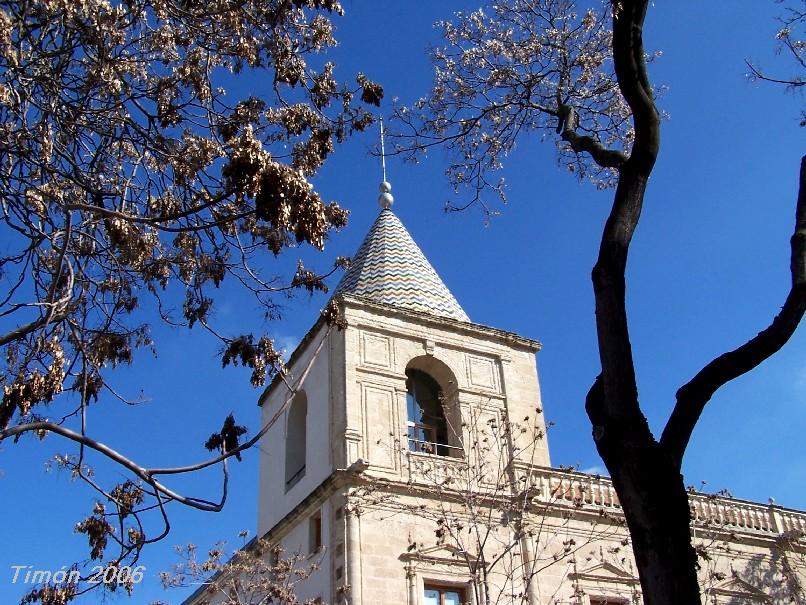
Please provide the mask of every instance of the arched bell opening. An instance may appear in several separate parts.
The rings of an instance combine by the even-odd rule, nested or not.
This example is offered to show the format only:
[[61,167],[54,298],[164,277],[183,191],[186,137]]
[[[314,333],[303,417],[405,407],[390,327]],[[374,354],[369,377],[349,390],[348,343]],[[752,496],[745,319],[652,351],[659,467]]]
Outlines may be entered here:
[[408,365],[406,370],[408,450],[444,456],[463,457],[461,415],[458,402],[458,390],[453,372],[442,362],[430,356],[424,356],[413,359]]

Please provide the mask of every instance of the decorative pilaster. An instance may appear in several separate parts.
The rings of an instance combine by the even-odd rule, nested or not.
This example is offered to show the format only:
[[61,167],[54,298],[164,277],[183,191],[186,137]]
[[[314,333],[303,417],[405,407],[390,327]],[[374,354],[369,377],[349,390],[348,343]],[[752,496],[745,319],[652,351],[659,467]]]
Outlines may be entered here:
[[345,507],[346,525],[346,553],[347,581],[350,587],[348,595],[348,603],[351,605],[362,605],[362,599],[361,548],[360,537],[360,514],[349,505]]
[[417,605],[418,601],[417,575],[412,564],[405,566],[408,592],[408,605]]
[[524,529],[524,535],[521,541],[521,548],[526,584],[527,601],[529,605],[540,605],[539,590],[537,574],[535,572],[535,559],[534,546],[528,532]]

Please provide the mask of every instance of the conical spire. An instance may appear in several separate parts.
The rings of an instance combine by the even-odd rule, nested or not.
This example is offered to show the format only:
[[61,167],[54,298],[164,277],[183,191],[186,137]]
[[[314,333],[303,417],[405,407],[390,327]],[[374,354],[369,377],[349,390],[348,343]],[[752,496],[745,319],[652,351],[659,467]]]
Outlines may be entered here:
[[401,222],[391,210],[394,199],[391,193],[391,184],[387,181],[385,157],[383,120],[381,116],[380,121],[380,138],[382,173],[378,203],[382,210],[354,257],[351,266],[336,288],[335,294],[351,294],[367,298],[373,301],[462,321],[469,321],[469,318],[437,274]]
[[398,218],[384,202],[391,199],[389,183],[384,182],[381,187],[381,212],[352,260],[351,266],[337,287],[335,292],[356,295],[378,302],[406,309],[428,313],[440,317],[447,317],[466,322],[470,320]]

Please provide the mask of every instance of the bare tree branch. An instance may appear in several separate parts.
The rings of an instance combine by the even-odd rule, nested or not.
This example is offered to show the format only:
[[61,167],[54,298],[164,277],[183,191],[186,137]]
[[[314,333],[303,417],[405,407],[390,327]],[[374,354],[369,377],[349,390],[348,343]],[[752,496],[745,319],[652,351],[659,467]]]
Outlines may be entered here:
[[675,406],[662,435],[660,442],[679,467],[695,426],[703,410],[715,392],[722,386],[756,367],[775,353],[790,339],[806,312],[806,155],[801,159],[794,234],[791,239],[791,287],[783,306],[768,327],[739,347],[716,358],[705,366],[687,383],[677,391]]
[[561,105],[559,110],[560,120],[557,130],[563,140],[569,143],[574,151],[578,153],[587,152],[599,166],[606,168],[619,168],[629,159],[623,151],[608,149],[592,136],[579,136],[575,130],[577,115],[572,107],[565,105]]
[[[0,440],[8,444],[25,434],[54,434],[71,442],[78,452],[62,455],[55,463],[85,481],[102,500],[82,525],[94,554],[101,558],[107,540],[135,557],[149,540],[140,518],[127,508],[129,500],[149,499],[133,508],[163,512],[169,500],[208,510],[219,510],[227,496],[227,459],[257,442],[266,426],[249,441],[201,463],[175,468],[146,468],[111,447],[111,436],[90,433],[89,402],[107,398],[130,402],[114,385],[115,367],[132,364],[142,349],[156,351],[154,323],[188,327],[201,323],[222,344],[221,363],[249,368],[255,388],[284,372],[283,356],[267,333],[230,334],[216,328],[216,306],[222,282],[236,285],[227,295],[253,297],[267,320],[279,318],[280,293],[326,291],[325,278],[346,265],[342,260],[323,271],[269,262],[283,251],[304,244],[321,251],[330,233],[346,225],[348,213],[335,202],[324,201],[310,182],[339,144],[370,126],[384,90],[361,73],[351,82],[337,79],[335,65],[318,58],[335,43],[333,20],[344,13],[339,2],[226,2],[213,5],[167,0],[155,12],[148,2],[32,3],[10,0],[0,10],[0,187],[1,271],[11,290],[0,295],[0,383]],[[219,464],[225,469],[221,500],[206,500],[178,494],[155,479],[159,476],[193,472]],[[228,76],[246,69],[262,70],[270,84],[259,98],[222,88]],[[88,465],[96,455],[119,466],[133,481],[109,487]],[[160,536],[171,526],[163,519]],[[109,518],[118,526],[112,536]]]

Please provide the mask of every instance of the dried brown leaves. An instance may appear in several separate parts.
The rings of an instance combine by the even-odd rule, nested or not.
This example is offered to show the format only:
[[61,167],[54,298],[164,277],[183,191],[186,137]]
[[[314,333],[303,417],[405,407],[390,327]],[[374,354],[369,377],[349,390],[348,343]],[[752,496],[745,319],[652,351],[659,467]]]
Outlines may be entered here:
[[[11,289],[0,298],[0,388],[0,432],[41,420],[42,409],[83,435],[89,401],[118,398],[110,383],[110,369],[135,361],[138,349],[154,347],[148,323],[165,321],[208,329],[223,345],[222,362],[247,366],[256,387],[283,369],[282,358],[266,335],[220,334],[214,329],[217,288],[227,283],[253,294],[269,316],[276,316],[276,293],[321,287],[321,276],[307,269],[276,276],[266,259],[300,243],[322,249],[329,233],[347,224],[347,212],[335,203],[325,203],[309,183],[339,143],[372,122],[369,106],[377,106],[384,91],[361,74],[353,83],[337,79],[335,67],[318,56],[335,44],[332,18],[343,13],[336,0],[259,0],[231,1],[137,0],[114,4],[103,0],[45,0],[34,2],[3,2],[0,10],[0,175],[3,232],[0,271]],[[159,510],[151,490],[137,494],[126,482],[107,490],[97,483],[92,486],[116,505],[118,517],[135,517],[144,509]],[[264,71],[262,98],[230,98],[220,84],[246,69]],[[79,530],[87,534],[93,558],[101,556],[111,537],[101,512],[80,523]],[[147,540],[145,528],[132,526],[116,535],[121,557],[133,557]],[[72,470],[87,480],[78,461]],[[58,601],[44,593],[31,599]]]

